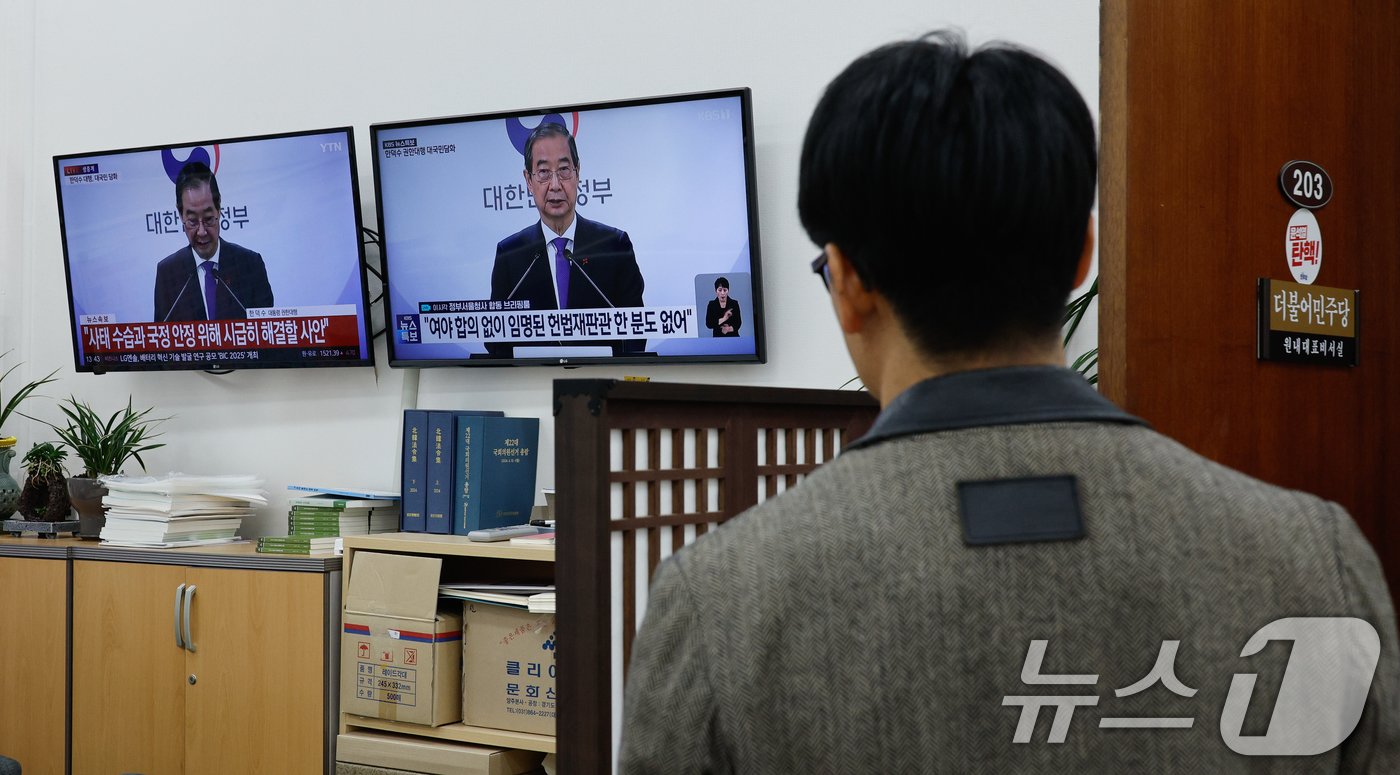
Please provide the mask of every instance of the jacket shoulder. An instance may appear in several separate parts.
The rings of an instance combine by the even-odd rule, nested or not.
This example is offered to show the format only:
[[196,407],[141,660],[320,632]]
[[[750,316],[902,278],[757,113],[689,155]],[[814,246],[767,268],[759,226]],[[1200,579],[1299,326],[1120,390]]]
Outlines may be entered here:
[[501,240],[497,245],[497,254],[520,251],[528,246],[533,242],[542,242],[543,234],[537,222]]
[[247,248],[223,239],[221,247],[221,254],[237,259],[247,258],[254,259],[261,259],[260,254]]
[[609,243],[619,243],[629,239],[625,231],[609,225],[587,219],[577,215],[578,225],[576,233],[576,242],[580,244]]
[[169,271],[183,261],[192,261],[192,249],[188,246],[179,249],[165,257],[158,262],[158,271],[164,272]]

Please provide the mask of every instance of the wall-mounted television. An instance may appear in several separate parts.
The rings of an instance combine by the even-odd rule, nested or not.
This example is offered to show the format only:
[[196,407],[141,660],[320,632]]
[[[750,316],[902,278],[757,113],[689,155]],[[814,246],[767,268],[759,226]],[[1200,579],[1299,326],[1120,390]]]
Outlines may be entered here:
[[361,366],[373,364],[353,133],[346,127],[329,129],[56,156],[54,167],[70,304],[69,312],[77,370],[90,372],[189,369],[205,370],[284,367]]
[[392,366],[415,366],[702,362],[761,362],[765,359],[750,90],[730,90],[378,124],[371,127],[377,202],[384,260],[390,357]]

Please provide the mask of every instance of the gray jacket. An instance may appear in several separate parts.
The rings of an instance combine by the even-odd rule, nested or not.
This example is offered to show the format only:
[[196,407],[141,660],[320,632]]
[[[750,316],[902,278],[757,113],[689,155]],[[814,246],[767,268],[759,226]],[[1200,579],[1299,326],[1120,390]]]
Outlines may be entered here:
[[[674,555],[657,571],[627,676],[620,767],[624,773],[1210,772],[1400,772],[1400,663],[1394,614],[1378,559],[1350,517],[1336,504],[1269,485],[1204,459],[1118,410],[1066,369],[1026,368],[970,372],[920,383],[885,409],[866,438],[793,489],[759,505]],[[1252,634],[1279,618],[1356,616],[1373,624],[1382,648],[1359,725],[1340,747],[1308,757],[1247,757],[1226,746],[1222,725],[1241,735],[1264,735],[1290,653],[1288,642],[1274,642],[1248,658],[1240,656]],[[1031,541],[1026,524],[986,546],[966,542],[987,516],[962,502],[959,483],[1070,476],[1083,537]],[[1028,697],[1070,696],[1061,742],[1053,742],[1056,705],[1041,708],[1027,742],[1015,742]],[[1014,513],[1073,521],[1059,495],[1043,502],[1014,488],[1006,490]],[[1244,725],[1231,726],[1224,707],[1235,675],[1258,674]],[[1173,640],[1172,680],[1147,679]],[[1143,719],[1172,719],[1167,728],[1119,728]],[[1078,683],[1039,683],[1049,675],[1079,676]],[[1029,664],[1038,640],[1044,657],[1037,670]]]

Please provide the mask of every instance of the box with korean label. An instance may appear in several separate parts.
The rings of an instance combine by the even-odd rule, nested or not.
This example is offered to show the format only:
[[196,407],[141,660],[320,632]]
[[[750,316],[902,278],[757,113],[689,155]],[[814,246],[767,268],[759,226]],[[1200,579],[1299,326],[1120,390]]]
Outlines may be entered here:
[[462,715],[467,725],[550,735],[555,735],[557,711],[555,652],[555,615],[528,612],[517,608],[468,601],[463,607]]
[[438,585],[442,559],[360,551],[354,554],[343,610],[341,664],[341,710],[351,714],[436,726],[461,720],[462,621],[454,606],[438,611]]

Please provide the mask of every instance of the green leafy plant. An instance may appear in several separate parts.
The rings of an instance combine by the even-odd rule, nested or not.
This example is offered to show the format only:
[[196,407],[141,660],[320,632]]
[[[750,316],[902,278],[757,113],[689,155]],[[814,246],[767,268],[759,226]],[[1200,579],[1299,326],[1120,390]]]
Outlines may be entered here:
[[[8,401],[3,401],[3,393],[0,393],[0,428],[2,428],[12,413],[17,412],[19,406],[26,399],[39,387],[48,383],[57,381],[54,377],[58,370],[54,370],[43,378],[27,383],[9,397]],[[23,363],[17,363],[0,374],[0,387],[4,381],[15,369]],[[6,351],[0,358],[8,355],[10,351]]]
[[124,410],[119,410],[105,420],[89,405],[71,396],[60,403],[60,408],[69,420],[64,427],[48,423],[65,445],[71,448],[84,465],[83,477],[91,478],[119,473],[128,460],[133,459],[145,470],[145,464],[140,454],[166,445],[148,442],[161,434],[153,432],[155,426],[169,418],[149,418],[152,408],[135,411],[130,397]]
[[[1099,280],[1096,276],[1090,287],[1081,295],[1072,300],[1067,306],[1063,320],[1064,326],[1063,345],[1067,347],[1071,339],[1079,327],[1087,311],[1099,293]],[[1095,347],[1078,356],[1070,367],[1081,374],[1091,384],[1098,384],[1098,348]]]
[[55,475],[62,477],[66,475],[63,461],[67,458],[68,454],[67,450],[51,442],[43,442],[34,445],[22,460],[22,464],[30,477],[45,478]]
[[24,487],[19,499],[18,508],[21,514],[32,519],[47,521],[60,521],[67,518],[70,513],[70,502],[65,484],[66,472],[63,463],[68,454],[67,450],[49,441],[33,445],[22,461],[28,473]]

